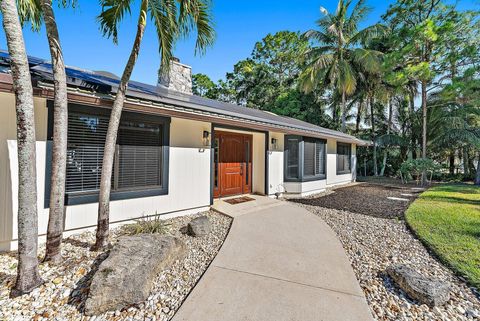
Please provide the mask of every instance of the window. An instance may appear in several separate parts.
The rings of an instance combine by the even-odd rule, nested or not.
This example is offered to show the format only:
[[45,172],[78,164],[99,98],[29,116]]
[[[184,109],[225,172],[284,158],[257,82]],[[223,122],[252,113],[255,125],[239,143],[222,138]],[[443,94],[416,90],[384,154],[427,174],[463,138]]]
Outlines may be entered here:
[[323,141],[313,139],[305,138],[304,141],[304,164],[303,173],[304,177],[313,177],[318,176],[325,175],[325,142]]
[[326,176],[326,140],[304,137],[292,136],[286,136],[285,153],[285,181],[304,181],[324,179]]
[[286,141],[285,157],[286,161],[286,171],[285,176],[289,179],[299,179],[299,148],[300,138],[288,138],[287,136]]
[[[159,195],[168,193],[168,161],[169,119],[157,116],[139,114],[128,112],[123,112],[119,127],[115,151],[112,175],[112,181],[111,200]],[[66,185],[66,204],[76,204],[94,202],[98,201],[98,192],[100,185],[104,147],[109,119],[109,110],[69,104],[67,152]]]
[[350,144],[342,143],[337,143],[337,174],[343,174],[350,173],[351,171],[351,146]]

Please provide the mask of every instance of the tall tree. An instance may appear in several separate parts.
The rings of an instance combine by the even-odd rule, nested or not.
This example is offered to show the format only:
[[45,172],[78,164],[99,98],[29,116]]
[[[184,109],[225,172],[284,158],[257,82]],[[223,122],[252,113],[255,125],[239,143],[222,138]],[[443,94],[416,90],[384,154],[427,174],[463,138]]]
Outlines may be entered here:
[[52,9],[52,0],[41,0],[41,4],[52,61],[52,67],[54,82],[54,94],[53,111],[54,115],[53,134],[52,159],[50,202],[50,207],[46,246],[45,261],[50,261],[57,263],[61,261],[61,246],[64,227],[65,197],[66,167],[66,162],[68,123],[68,109],[67,90],[65,66],[63,56],[58,29],[54,13]]
[[[445,7],[440,0],[406,0],[393,4],[383,17],[388,22],[395,34],[400,35],[397,39],[399,44],[397,53],[402,56],[402,59],[408,63],[406,71],[410,78],[413,79],[419,83],[421,97],[422,123],[422,158],[427,159],[427,108],[428,92],[433,79],[437,76],[435,68],[439,55],[437,55],[439,45],[442,41],[446,41],[442,35],[445,28],[449,28],[447,21],[441,18],[445,12],[452,10],[452,7]],[[425,185],[427,180],[426,171],[422,172],[422,184]]]
[[[49,261],[53,263],[59,263],[61,260],[61,248],[64,226],[65,200],[66,164],[67,141],[68,125],[68,109],[67,90],[65,66],[61,47],[59,34],[57,25],[52,7],[52,0],[18,0],[20,19],[22,23],[26,22],[30,22],[34,30],[39,30],[42,18],[45,24],[46,31],[52,62],[52,69],[54,81],[53,122],[53,137],[51,171],[51,184],[49,208],[49,219],[48,223],[46,249],[44,261]],[[58,3],[64,7],[71,6],[75,6],[77,0],[63,0]]]
[[359,30],[358,26],[367,16],[371,9],[365,5],[365,0],[359,0],[349,14],[351,0],[339,0],[335,13],[329,13],[325,8],[321,8],[322,17],[317,21],[319,30],[310,30],[305,35],[311,41],[319,45],[310,49],[306,53],[307,66],[303,73],[303,89],[308,92],[319,86],[328,86],[337,91],[341,98],[341,131],[346,132],[346,99],[355,92],[358,80],[363,72],[375,72],[379,70],[381,53],[377,51],[360,47],[373,39],[383,35],[386,30],[382,25],[378,24]]
[[12,290],[12,296],[20,295],[31,291],[42,283],[38,270],[38,260],[37,256],[38,236],[37,192],[36,179],[36,158],[33,90],[20,21],[15,0],[1,0],[0,7],[3,18],[3,26],[6,36],[12,74],[13,86],[16,102],[17,136],[18,161],[18,256],[17,277],[15,285]]
[[[108,244],[109,226],[109,206],[111,187],[111,180],[117,134],[129,80],[138,57],[139,52],[149,14],[155,25],[161,58],[162,72],[166,72],[169,68],[173,47],[175,40],[196,30],[197,34],[196,49],[202,51],[213,43],[214,35],[209,7],[210,3],[208,0],[141,0],[136,34],[129,58],[122,75],[112,108],[107,132],[103,158],[99,197],[98,219],[95,243],[93,249],[103,248]],[[114,43],[118,43],[118,26],[126,14],[131,12],[131,5],[137,2],[133,0],[101,0],[102,12],[98,18],[103,34],[113,38]]]

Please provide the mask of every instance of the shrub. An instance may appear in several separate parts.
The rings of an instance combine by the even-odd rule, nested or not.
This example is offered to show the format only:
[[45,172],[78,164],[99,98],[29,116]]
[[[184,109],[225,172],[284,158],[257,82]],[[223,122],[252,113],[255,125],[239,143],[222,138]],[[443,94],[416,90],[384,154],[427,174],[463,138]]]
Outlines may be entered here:
[[411,179],[419,180],[421,176],[423,171],[427,172],[427,174],[430,174],[430,181],[434,174],[440,169],[440,166],[431,159],[412,159],[414,160],[409,160],[403,163],[402,164],[399,171],[401,176],[402,180],[406,182]]
[[155,233],[163,234],[167,231],[167,227],[171,224],[166,224],[159,216],[155,215],[150,217],[144,217],[140,219],[136,220],[136,222],[131,224],[125,225],[121,228],[125,233],[130,235],[143,234],[157,234]]

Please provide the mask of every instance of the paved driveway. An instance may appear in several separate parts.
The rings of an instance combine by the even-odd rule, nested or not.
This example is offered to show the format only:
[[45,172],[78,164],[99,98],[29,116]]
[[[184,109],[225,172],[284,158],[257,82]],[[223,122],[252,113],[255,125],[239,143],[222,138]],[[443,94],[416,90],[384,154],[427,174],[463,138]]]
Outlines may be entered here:
[[234,321],[238,320],[251,321],[297,321],[372,320],[371,314],[342,246],[333,231],[318,217],[304,209],[292,204],[254,195],[255,201],[232,205],[219,201],[213,207],[234,218],[230,232],[219,253],[174,317],[173,321]]

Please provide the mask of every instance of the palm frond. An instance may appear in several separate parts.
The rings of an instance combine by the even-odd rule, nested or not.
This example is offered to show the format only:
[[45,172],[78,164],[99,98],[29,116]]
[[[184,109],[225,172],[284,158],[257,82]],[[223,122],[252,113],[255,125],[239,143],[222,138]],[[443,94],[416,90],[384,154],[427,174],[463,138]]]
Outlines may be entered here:
[[39,0],[17,0],[17,8],[20,22],[23,27],[26,23],[30,23],[32,31],[39,31],[42,23],[43,15],[40,2]]
[[386,134],[378,137],[375,140],[378,146],[379,146],[400,147],[409,146],[410,142],[409,139],[396,134]]
[[148,1],[148,7],[150,16],[154,23],[159,43],[159,51],[161,59],[161,72],[168,72],[170,67],[170,63],[173,53],[173,46],[178,35],[177,18],[176,20],[177,12],[177,6],[175,0],[160,0],[156,1]]
[[366,44],[373,40],[374,39],[376,39],[384,37],[388,34],[389,30],[385,25],[377,23],[377,24],[368,27],[359,31],[354,35],[350,38],[349,42],[353,45],[358,44]]
[[103,35],[108,38],[112,37],[114,43],[117,44],[118,42],[118,27],[119,23],[124,19],[125,14],[131,14],[131,7],[132,0],[100,0],[100,4],[102,8],[101,14],[96,18],[100,24],[100,29]]
[[362,70],[369,73],[377,73],[380,71],[381,63],[381,59],[382,53],[377,51],[361,48],[356,48],[351,51],[353,61]]
[[215,32],[213,26],[213,21],[210,9],[210,0],[180,0],[179,26],[180,36],[186,36],[196,29],[197,34],[196,47],[196,52],[204,53],[206,49],[213,44],[215,37]]

